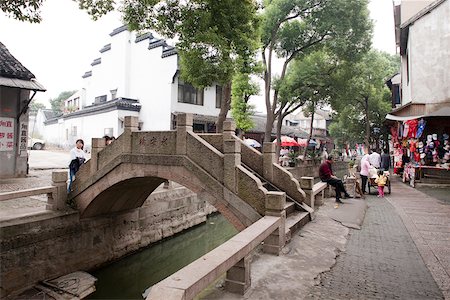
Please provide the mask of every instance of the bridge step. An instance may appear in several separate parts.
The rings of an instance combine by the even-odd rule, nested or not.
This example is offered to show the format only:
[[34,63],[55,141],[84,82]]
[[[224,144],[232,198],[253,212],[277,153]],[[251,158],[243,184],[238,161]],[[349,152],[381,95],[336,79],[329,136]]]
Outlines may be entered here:
[[295,203],[290,201],[286,201],[286,203],[284,207],[284,208],[286,212],[286,216],[288,216],[296,211]]
[[310,221],[310,216],[308,212],[296,211],[295,213],[291,214],[286,218],[285,227],[286,239],[286,243],[290,242],[292,235],[299,230]]

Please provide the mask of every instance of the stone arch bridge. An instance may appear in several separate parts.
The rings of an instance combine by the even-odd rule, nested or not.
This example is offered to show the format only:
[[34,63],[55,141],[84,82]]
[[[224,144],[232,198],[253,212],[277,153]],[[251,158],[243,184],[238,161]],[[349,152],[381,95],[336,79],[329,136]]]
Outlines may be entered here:
[[287,171],[275,162],[275,149],[273,143],[265,143],[261,153],[246,145],[234,135],[234,123],[225,121],[223,134],[197,134],[192,132],[192,114],[181,114],[177,116],[178,123],[175,131],[138,132],[138,118],[126,116],[124,133],[110,145],[105,146],[104,139],[93,139],[91,159],[81,167],[73,184],[73,189],[68,198],[75,202],[82,218],[87,218],[140,207],[151,193],[160,185],[167,180],[176,182],[188,188],[213,205],[239,230],[244,229],[265,215],[280,216],[285,220],[286,197],[295,203],[297,210],[303,210],[310,214],[314,213],[304,191],[300,187],[299,182]]

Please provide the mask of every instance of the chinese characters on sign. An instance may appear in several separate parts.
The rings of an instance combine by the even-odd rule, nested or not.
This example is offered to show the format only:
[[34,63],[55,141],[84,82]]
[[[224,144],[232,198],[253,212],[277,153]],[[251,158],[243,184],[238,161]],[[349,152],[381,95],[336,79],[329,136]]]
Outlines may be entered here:
[[20,132],[21,132],[20,137],[20,146],[19,148],[22,154],[22,151],[25,151],[26,153],[27,147],[27,140],[28,124],[26,123],[21,123]]
[[13,151],[14,147],[14,119],[12,118],[0,118],[0,151]]
[[140,146],[156,146],[159,144],[167,147],[168,139],[166,136],[162,136],[162,137],[159,143],[158,142],[158,138],[154,136],[153,136],[149,138],[144,136],[140,138],[139,143]]

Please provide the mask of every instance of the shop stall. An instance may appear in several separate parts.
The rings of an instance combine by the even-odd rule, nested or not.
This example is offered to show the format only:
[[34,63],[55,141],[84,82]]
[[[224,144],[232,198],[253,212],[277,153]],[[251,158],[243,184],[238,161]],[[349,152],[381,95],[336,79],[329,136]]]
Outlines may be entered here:
[[444,116],[413,116],[401,117],[388,115],[387,119],[392,120],[387,124],[390,128],[394,173],[402,176],[404,182],[409,182],[412,187],[418,182],[439,184],[446,183],[450,184],[450,144],[449,140],[450,126],[450,117]]

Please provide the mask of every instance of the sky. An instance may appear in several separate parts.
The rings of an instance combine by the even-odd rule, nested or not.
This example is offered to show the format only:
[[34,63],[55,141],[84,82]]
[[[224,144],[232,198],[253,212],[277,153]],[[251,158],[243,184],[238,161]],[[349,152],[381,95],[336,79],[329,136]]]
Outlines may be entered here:
[[[91,70],[91,62],[100,56],[99,50],[105,45],[109,43],[109,34],[114,29],[121,26],[120,15],[116,12],[111,13],[96,21],[91,20],[87,13],[78,9],[77,4],[72,0],[45,0],[41,9],[43,21],[38,24],[24,23],[7,17],[0,11],[0,40],[18,60],[34,74],[39,82],[48,90],[44,93],[38,93],[35,97],[37,101],[43,103],[49,107],[48,99],[57,97],[61,91],[76,90],[81,87],[81,76],[87,71]],[[392,0],[371,0],[369,7],[371,17],[374,21],[373,47],[395,55],[394,28],[392,6]],[[256,97],[254,101],[258,111],[265,110],[262,97]]]

